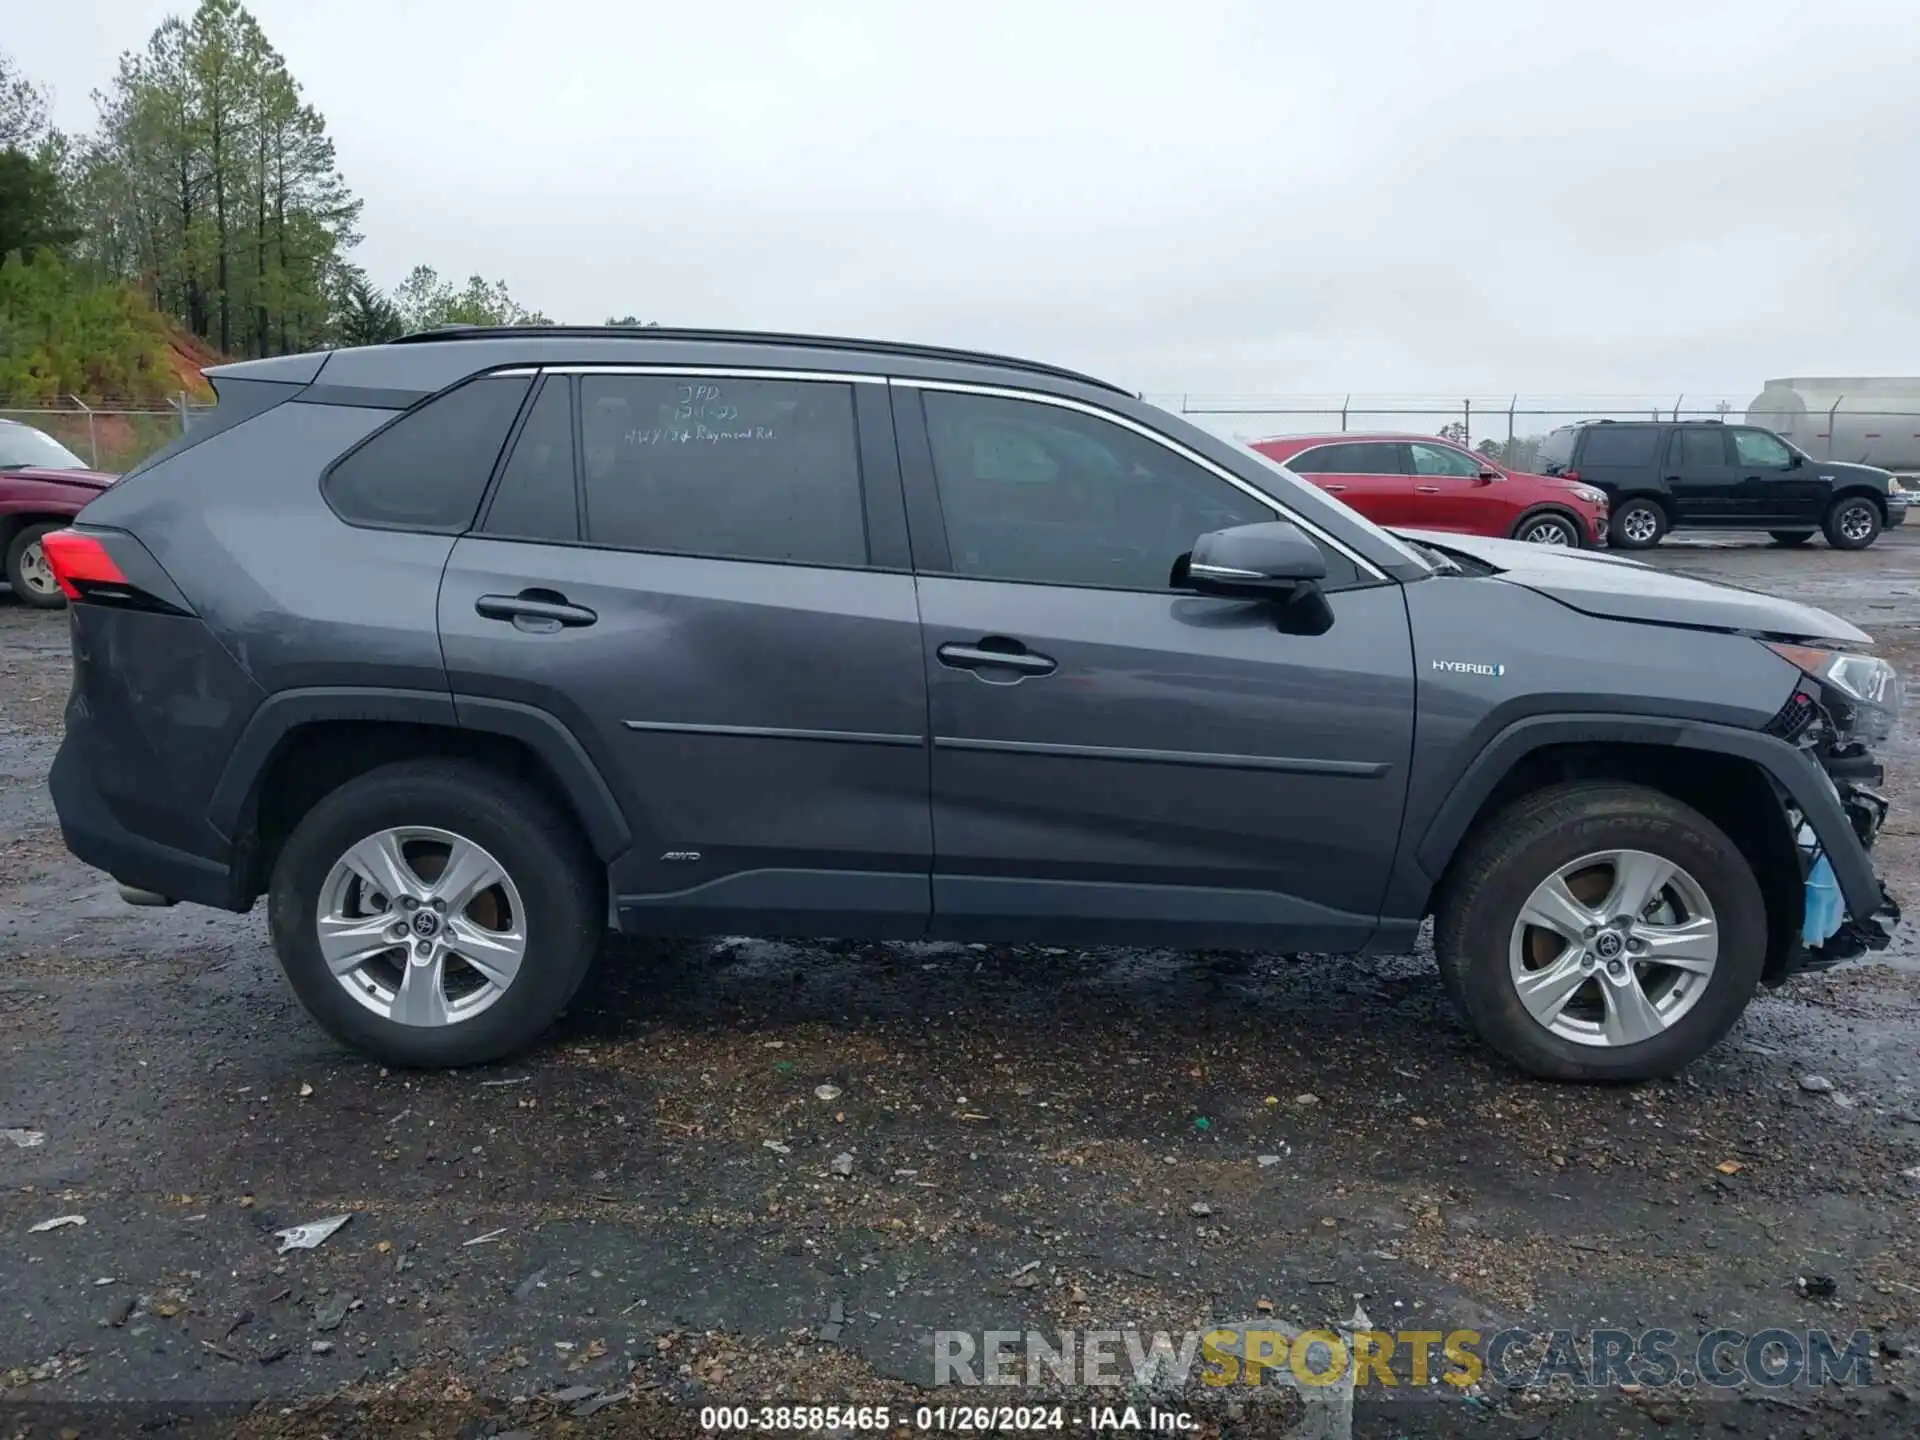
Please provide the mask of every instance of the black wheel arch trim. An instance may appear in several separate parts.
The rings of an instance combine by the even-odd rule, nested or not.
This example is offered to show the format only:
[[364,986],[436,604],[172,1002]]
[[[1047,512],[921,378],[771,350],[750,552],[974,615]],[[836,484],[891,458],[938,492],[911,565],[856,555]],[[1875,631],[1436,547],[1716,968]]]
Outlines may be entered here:
[[1863,482],[1849,482],[1833,491],[1828,507],[1829,515],[1847,500],[1864,499],[1870,502],[1879,513],[1884,525],[1888,509],[1888,493]]
[[612,860],[632,844],[632,833],[611,788],[580,742],[560,720],[537,707],[517,702],[432,691],[370,687],[307,687],[277,692],[263,700],[243,729],[208,803],[208,819],[230,841],[242,828],[260,776],[282,740],[298,726],[325,721],[383,722],[434,726],[495,734],[527,744],[546,764],[580,815],[590,843],[603,862]]
[[1468,765],[1433,815],[1412,856],[1429,883],[1440,878],[1483,803],[1514,765],[1531,752],[1549,745],[1604,742],[1662,745],[1713,752],[1751,761],[1769,775],[1799,808],[1825,849],[1851,915],[1871,917],[1883,904],[1881,885],[1828,776],[1810,754],[1761,732],[1696,720],[1663,720],[1643,715],[1540,715],[1519,719],[1495,734]]

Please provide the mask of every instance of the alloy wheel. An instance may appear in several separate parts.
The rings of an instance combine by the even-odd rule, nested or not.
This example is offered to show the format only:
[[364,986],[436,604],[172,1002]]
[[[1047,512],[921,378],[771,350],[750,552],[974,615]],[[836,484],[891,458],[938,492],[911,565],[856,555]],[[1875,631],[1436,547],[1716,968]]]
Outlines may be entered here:
[[59,588],[40,541],[36,540],[21,551],[19,566],[20,577],[28,589],[42,596],[50,596],[58,593]]
[[1844,509],[1839,516],[1838,527],[1844,537],[1851,541],[1860,542],[1870,538],[1874,527],[1874,517],[1869,506],[1865,504],[1854,504]]
[[1565,523],[1554,519],[1542,519],[1531,524],[1523,531],[1520,538],[1525,542],[1547,546],[1570,547],[1574,542]]
[[512,984],[525,955],[527,926],[519,890],[503,866],[481,846],[453,832],[428,827],[397,827],[366,836],[336,861],[322,886],[316,918],[319,949],[330,973],[359,1003],[384,1018],[408,1026],[445,1026],[467,1020],[493,1006]]
[[1658,533],[1658,520],[1652,511],[1642,506],[1631,510],[1621,518],[1622,532],[1631,540],[1637,543],[1651,542]]
[[1642,850],[1611,850],[1586,855],[1556,870],[1533,890],[1515,922],[1510,939],[1509,974],[1524,1007],[1536,1022],[1563,1040],[1594,1047],[1630,1046],[1653,1038],[1679,1022],[1707,992],[1719,957],[1719,926],[1704,890],[1686,870],[1671,860]]

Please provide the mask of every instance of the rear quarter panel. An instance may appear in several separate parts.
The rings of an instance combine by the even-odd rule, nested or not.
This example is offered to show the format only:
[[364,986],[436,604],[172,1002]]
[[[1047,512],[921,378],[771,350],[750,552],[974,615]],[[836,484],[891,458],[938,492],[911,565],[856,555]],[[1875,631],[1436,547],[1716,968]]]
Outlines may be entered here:
[[137,536],[181,589],[216,639],[266,693],[308,685],[447,690],[436,626],[437,588],[454,539],[450,536],[359,528],[339,520],[320,495],[320,474],[333,459],[394,416],[391,410],[293,402],[276,407],[112,488],[87,512],[87,523],[126,529]]

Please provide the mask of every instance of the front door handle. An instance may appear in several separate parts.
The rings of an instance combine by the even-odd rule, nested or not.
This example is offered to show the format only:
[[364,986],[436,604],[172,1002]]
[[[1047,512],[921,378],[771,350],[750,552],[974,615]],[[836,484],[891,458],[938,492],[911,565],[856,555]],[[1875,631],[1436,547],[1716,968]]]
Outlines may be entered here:
[[941,663],[951,668],[974,670],[1009,670],[1021,675],[1047,675],[1057,670],[1057,663],[1051,658],[1031,651],[1021,642],[998,636],[989,636],[974,644],[947,643],[938,647],[936,654]]
[[1321,487],[1326,493],[1344,493],[1348,487],[1344,485],[1326,485]]
[[1430,494],[1439,493],[1440,487],[1432,485],[1415,486],[1416,493]]
[[477,614],[486,619],[510,621],[518,628],[533,633],[551,633],[565,627],[585,627],[595,623],[598,615],[593,610],[569,603],[565,596],[551,590],[529,589],[514,595],[489,594],[477,597],[474,608]]

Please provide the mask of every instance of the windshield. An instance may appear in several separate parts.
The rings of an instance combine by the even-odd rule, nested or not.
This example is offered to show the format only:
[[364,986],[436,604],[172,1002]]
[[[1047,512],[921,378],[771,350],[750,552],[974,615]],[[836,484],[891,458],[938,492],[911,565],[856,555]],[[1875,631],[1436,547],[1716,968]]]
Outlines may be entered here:
[[[1350,507],[1342,507],[1348,509],[1349,520],[1404,556],[1429,569],[1439,568],[1420,550],[1411,547],[1407,541],[1380,527]],[[1310,488],[1309,484],[1282,464],[1241,442],[1233,442],[1241,453],[1250,457],[1264,467],[1283,476],[1291,487]],[[1340,503],[1329,496],[1328,500],[1333,503]]]
[[80,470],[89,468],[84,462],[51,436],[29,426],[18,424],[0,424],[0,470],[26,467],[67,470]]

